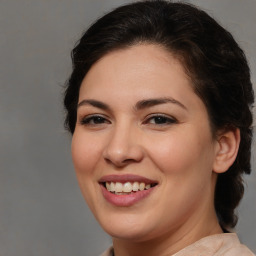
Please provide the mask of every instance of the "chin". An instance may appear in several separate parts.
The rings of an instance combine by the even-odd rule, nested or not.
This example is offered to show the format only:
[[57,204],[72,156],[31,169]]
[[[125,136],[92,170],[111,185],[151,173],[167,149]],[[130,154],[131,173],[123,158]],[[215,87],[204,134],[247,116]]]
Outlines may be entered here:
[[143,229],[144,230],[135,229],[124,227],[116,227],[118,228],[113,227],[113,228],[107,230],[106,228],[105,230],[112,238],[129,241],[141,242],[145,240],[149,240],[147,230]]
[[119,212],[120,213],[110,214],[105,214],[100,216],[99,215],[97,219],[102,228],[104,229],[106,233],[113,237],[123,239],[135,239],[139,237],[143,236],[148,232],[148,228],[145,222],[144,224],[141,217],[136,214],[121,213]]
[[110,217],[106,218],[98,218],[99,223],[105,231],[107,233],[113,238],[118,239],[130,241],[141,242],[149,240],[155,237],[158,229],[157,223],[154,224],[154,220],[148,216],[138,216],[138,214],[122,214],[118,213],[120,214],[115,214]]

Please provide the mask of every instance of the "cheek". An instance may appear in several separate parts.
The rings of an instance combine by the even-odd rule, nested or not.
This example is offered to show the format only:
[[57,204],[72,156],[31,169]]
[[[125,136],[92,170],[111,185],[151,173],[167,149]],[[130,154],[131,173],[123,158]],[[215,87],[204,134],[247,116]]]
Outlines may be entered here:
[[[208,138],[204,137],[204,140],[201,140],[200,135],[194,136],[190,136],[186,135],[178,136],[178,135],[168,139],[162,140],[162,143],[155,143],[154,150],[150,151],[151,158],[158,170],[162,172],[163,176],[162,183],[164,190],[162,195],[164,204],[163,209],[166,205],[170,205],[174,208],[179,210],[172,213],[170,219],[180,220],[192,211],[200,207],[200,203],[211,196],[212,168],[212,161],[213,157],[211,145]],[[170,212],[163,214],[169,219]],[[155,204],[158,204],[157,199]]]
[[186,165],[186,163],[191,162],[193,158],[192,159],[191,153],[189,153],[190,150],[189,145],[185,146],[184,145],[184,141],[183,143],[184,138],[180,138],[183,140],[180,140],[176,137],[171,137],[173,138],[168,138],[164,139],[161,143],[154,143],[154,149],[152,146],[152,149],[150,153],[154,161],[161,171],[166,172],[179,172],[182,166]]
[[78,132],[75,132],[72,139],[71,150],[72,154],[72,158],[76,174],[78,183],[81,191],[88,205],[94,213],[95,212],[93,201],[95,193],[94,192],[94,182],[97,178],[93,175],[94,173],[94,169],[98,159],[98,151],[97,143],[92,143],[89,138]]
[[97,177],[95,174],[95,170],[97,165],[99,161],[100,151],[100,147],[96,140],[92,140],[91,136],[89,136],[81,132],[77,131],[73,135],[71,148],[72,154],[72,158],[77,178],[78,183],[80,187],[82,193],[85,199],[92,211],[93,211],[93,204],[94,192],[95,188],[94,185],[97,181]]
[[193,174],[190,172],[203,172],[207,169],[211,170],[213,155],[211,144],[210,136],[206,136],[195,132],[194,133],[190,131],[191,133],[187,132],[183,133],[177,133],[171,136],[159,139],[157,141],[153,141],[152,147],[148,147],[150,150],[150,154],[152,159],[159,169],[166,174],[175,175],[173,174],[182,175],[188,173],[188,175]]
[[91,141],[90,136],[86,136],[78,132],[77,133],[75,132],[72,139],[71,150],[73,163],[77,174],[89,175],[92,171],[93,170],[93,166],[97,163],[98,157],[100,153],[100,149],[98,144],[97,141]]

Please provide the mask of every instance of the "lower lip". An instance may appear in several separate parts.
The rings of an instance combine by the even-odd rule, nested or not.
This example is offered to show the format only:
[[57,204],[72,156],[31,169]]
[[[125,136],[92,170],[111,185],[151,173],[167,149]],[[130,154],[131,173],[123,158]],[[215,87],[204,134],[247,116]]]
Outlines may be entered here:
[[122,207],[126,207],[131,206],[140,201],[144,199],[150,195],[153,191],[155,187],[153,187],[149,189],[129,194],[123,195],[117,195],[108,191],[102,184],[101,187],[100,185],[104,197],[108,202],[116,206]]

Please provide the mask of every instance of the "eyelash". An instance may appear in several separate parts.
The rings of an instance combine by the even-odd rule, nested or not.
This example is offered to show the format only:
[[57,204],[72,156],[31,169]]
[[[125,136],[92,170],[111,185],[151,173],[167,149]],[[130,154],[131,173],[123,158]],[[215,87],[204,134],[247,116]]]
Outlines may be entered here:
[[[93,125],[91,126],[99,125],[105,123],[109,123],[111,122],[107,120],[104,116],[98,115],[91,115],[87,116],[81,119],[80,122],[81,125]],[[92,122],[94,123],[91,123]]]
[[[163,114],[151,114],[153,115],[148,116],[142,124],[151,125],[161,126],[174,124],[178,122],[177,121],[175,118],[167,116]],[[81,125],[94,126],[105,124],[110,124],[111,122],[106,118],[104,116],[95,114],[96,115],[91,115],[83,117],[80,121],[80,123]],[[150,122],[154,119],[154,123]]]
[[[168,116],[167,116],[163,114],[154,114],[150,116],[142,123],[145,124],[151,124],[155,125],[160,126],[168,125],[177,123],[177,120],[175,118]],[[150,123],[151,119],[152,120],[155,119],[155,122],[154,123]]]

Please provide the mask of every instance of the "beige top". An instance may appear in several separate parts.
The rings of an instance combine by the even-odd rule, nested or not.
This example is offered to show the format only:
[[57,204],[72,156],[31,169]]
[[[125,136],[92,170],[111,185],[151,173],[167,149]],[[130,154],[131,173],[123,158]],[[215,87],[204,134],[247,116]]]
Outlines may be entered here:
[[[203,238],[178,252],[171,256],[255,256],[246,246],[241,244],[236,234],[234,233],[224,233],[222,234],[214,235]],[[104,252],[101,256],[113,256],[113,248],[110,248]]]

